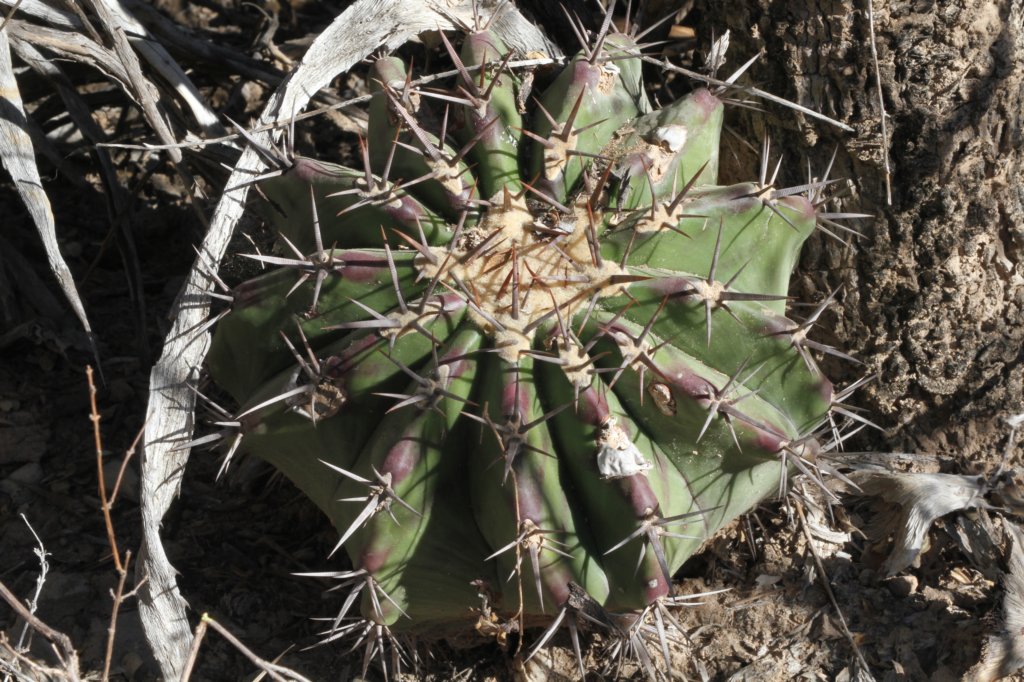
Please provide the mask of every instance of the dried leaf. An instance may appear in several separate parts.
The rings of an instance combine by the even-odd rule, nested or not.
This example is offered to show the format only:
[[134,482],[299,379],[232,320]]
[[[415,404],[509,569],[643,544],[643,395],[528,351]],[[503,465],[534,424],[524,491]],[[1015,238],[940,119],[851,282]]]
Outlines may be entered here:
[[962,510],[988,506],[983,497],[986,487],[984,478],[976,476],[966,476],[936,473],[898,473],[876,470],[863,470],[852,473],[849,477],[868,495],[876,495],[900,508],[892,529],[895,534],[894,548],[883,566],[887,576],[891,576],[911,565],[921,551],[927,534],[934,521],[947,514]]
[[1004,528],[1009,541],[1007,565],[1002,582],[1004,593],[1002,608],[1004,621],[998,632],[991,634],[983,645],[981,660],[967,672],[964,678],[981,682],[988,682],[1011,675],[1024,668],[1024,532],[1015,524],[1004,519]]
[[713,42],[712,46],[705,63],[705,68],[707,72],[713,75],[723,66],[727,59],[727,53],[730,43],[730,31],[726,30],[724,34]]

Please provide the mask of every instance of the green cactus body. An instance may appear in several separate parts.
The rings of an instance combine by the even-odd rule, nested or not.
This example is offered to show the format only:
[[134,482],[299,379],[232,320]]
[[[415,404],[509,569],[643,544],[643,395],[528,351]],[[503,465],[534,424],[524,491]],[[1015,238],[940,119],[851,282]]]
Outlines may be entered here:
[[722,102],[706,88],[646,115],[635,43],[616,34],[571,60],[524,115],[517,107],[520,78],[505,66],[510,55],[498,37],[483,30],[446,49],[460,71],[447,95],[418,93],[400,59],[383,57],[371,69],[373,95],[364,169],[356,171],[302,158],[264,186],[269,222],[308,259],[265,259],[283,266],[235,289],[235,306],[217,328],[209,361],[210,374],[241,404],[241,447],[275,464],[328,514],[351,561],[353,588],[341,613],[397,633],[442,634],[472,629],[484,593],[493,618],[543,624],[571,605],[579,587],[611,613],[634,613],[671,596],[671,576],[716,530],[776,491],[792,458],[810,460],[818,447],[810,435],[829,415],[833,390],[803,350],[801,327],[785,319],[788,282],[802,243],[815,228],[816,209],[808,200],[753,183],[717,187]]

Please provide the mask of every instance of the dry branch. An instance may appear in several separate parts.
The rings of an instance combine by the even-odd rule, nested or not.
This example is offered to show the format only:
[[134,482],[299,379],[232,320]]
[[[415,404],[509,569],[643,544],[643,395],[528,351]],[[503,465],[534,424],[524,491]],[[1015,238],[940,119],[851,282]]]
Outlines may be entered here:
[[7,602],[9,606],[37,632],[55,645],[55,650],[61,658],[61,664],[66,678],[71,682],[76,682],[80,679],[78,655],[73,644],[68,636],[50,627],[31,612],[4,584],[0,581],[0,598]]
[[27,120],[13,68],[7,31],[0,31],[0,156],[33,220],[44,246],[50,267],[85,331],[91,336],[91,327],[69,269],[58,247],[54,217],[36,165],[33,144],[27,132]]

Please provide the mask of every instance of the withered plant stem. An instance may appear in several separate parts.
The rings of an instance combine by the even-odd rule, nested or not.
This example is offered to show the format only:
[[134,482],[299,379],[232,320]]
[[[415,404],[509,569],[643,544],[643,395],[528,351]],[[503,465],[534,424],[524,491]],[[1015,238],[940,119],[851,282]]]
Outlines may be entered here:
[[198,657],[199,651],[207,630],[207,622],[204,620],[200,620],[195,629],[192,642],[186,659],[182,671],[180,682],[187,682],[191,677],[192,672]]
[[90,401],[90,419],[93,425],[93,430],[96,455],[99,494],[107,535],[116,569],[119,575],[124,574],[125,570],[120,557],[110,513],[110,502],[107,496],[103,465],[103,451],[100,424],[101,419],[97,406],[97,390],[95,386],[92,366],[86,366],[86,372],[88,384]]
[[180,682],[188,682],[192,673],[198,657],[199,650],[208,628],[212,628],[255,665],[276,682],[312,682],[305,677],[286,667],[275,664],[260,657],[247,647],[236,637],[207,613],[203,613],[194,633],[193,640],[183,670]]
[[124,600],[135,595],[140,587],[147,582],[145,578],[137,583],[133,590],[126,594],[124,590],[127,579],[129,567],[132,555],[131,551],[127,550],[125,555],[123,569],[119,574],[119,580],[116,590],[112,593],[113,601],[110,620],[108,628],[108,636],[104,661],[104,666],[102,678],[103,682],[109,679],[109,674],[113,656],[117,619],[119,612]]
[[130,461],[134,455],[141,439],[145,431],[146,426],[145,422],[137,433],[131,444],[126,452],[121,464],[114,486],[109,499],[109,506],[112,508],[120,491],[121,485],[123,481],[124,474]]
[[33,629],[55,645],[55,649],[68,680],[72,682],[78,682],[80,679],[78,655],[69,637],[63,633],[52,628],[30,612],[14,593],[9,590],[4,583],[0,581],[0,598],[7,602],[19,617],[25,620]]

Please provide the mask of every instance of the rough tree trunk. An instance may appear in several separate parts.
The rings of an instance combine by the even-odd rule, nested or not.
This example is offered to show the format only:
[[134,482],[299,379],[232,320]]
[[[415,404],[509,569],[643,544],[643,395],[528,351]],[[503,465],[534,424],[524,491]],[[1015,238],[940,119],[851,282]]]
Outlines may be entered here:
[[[732,33],[731,67],[763,48],[767,53],[749,73],[761,87],[854,126],[854,135],[771,105],[768,125],[774,150],[793,160],[807,158],[819,174],[838,147],[834,176],[853,179],[845,210],[877,214],[877,221],[866,221],[855,253],[820,234],[805,255],[795,293],[807,300],[842,284],[841,303],[819,333],[834,334],[838,346],[854,350],[880,378],[856,397],[889,432],[869,445],[959,455],[971,461],[1002,447],[1007,431],[1001,417],[1024,410],[1022,348],[1024,340],[1024,191],[1021,186],[1024,89],[1024,8],[1011,0],[917,1],[875,0],[874,25],[883,98],[888,116],[888,150],[893,202],[887,206],[878,89],[870,46],[868,0],[697,0],[687,24]],[[760,134],[748,116],[734,125],[758,147]],[[863,370],[838,365],[829,369],[838,379],[853,379]],[[804,182],[806,177],[788,177],[790,183]]]

